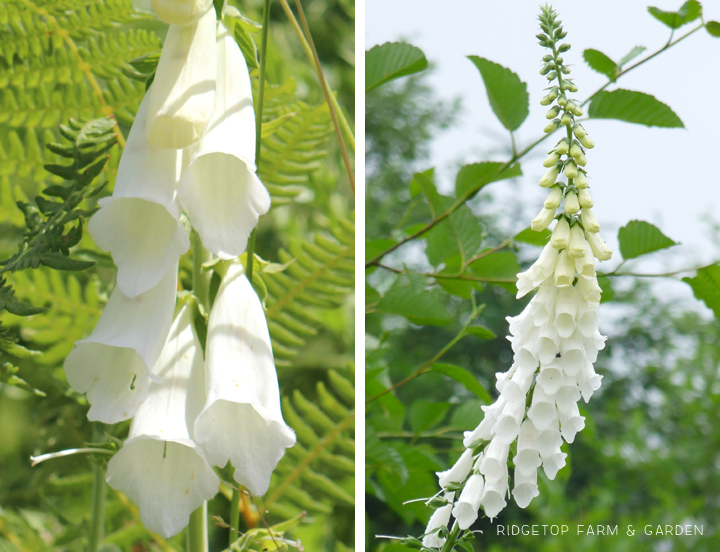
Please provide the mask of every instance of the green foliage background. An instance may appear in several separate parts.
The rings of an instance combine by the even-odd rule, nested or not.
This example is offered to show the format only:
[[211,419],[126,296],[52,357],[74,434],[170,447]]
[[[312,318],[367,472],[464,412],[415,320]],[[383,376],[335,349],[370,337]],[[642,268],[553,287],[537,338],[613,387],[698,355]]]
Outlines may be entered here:
[[[271,525],[306,512],[306,518],[285,537],[301,540],[306,549],[346,551],[354,547],[354,368],[353,363],[354,201],[319,83],[283,10],[272,3],[264,122],[271,130],[264,135],[259,173],[273,196],[273,209],[259,223],[256,253],[269,262],[291,264],[282,272],[263,272],[255,282],[265,300],[278,368],[286,420],[297,432],[298,444],[281,460],[266,498],[241,503],[241,531],[263,526],[257,508]],[[75,342],[91,331],[115,282],[113,261],[85,235],[72,252],[73,258],[96,262],[90,270],[63,273],[43,267],[7,274],[17,299],[48,310],[24,319],[3,311],[0,383],[0,551],[83,551],[87,544],[93,459],[78,455],[30,467],[30,456],[125,437],[129,423],[107,426],[87,422],[87,401],[67,387],[61,364]],[[145,9],[145,2],[125,0],[1,0],[0,5],[0,259],[14,254],[26,223],[15,201],[41,205],[35,198],[48,185],[60,185],[63,180],[43,169],[45,164],[68,164],[45,147],[51,142],[66,144],[57,127],[71,118],[93,119],[113,114],[125,137],[146,89],[144,83],[129,77],[133,72],[126,62],[160,49],[167,28]],[[354,6],[351,0],[311,0],[303,3],[325,73],[352,127],[354,109]],[[136,507],[120,494],[108,488],[105,528],[105,550],[184,550],[184,533],[166,541],[147,532],[139,521]],[[109,152],[109,162],[95,184],[107,183],[100,196],[111,194],[121,150],[117,144]],[[210,503],[210,513],[229,522],[229,489]],[[246,17],[261,22],[263,1],[232,2]],[[210,524],[211,551],[227,548],[228,531]],[[191,288],[190,254],[181,259],[181,281],[185,289]],[[82,205],[91,211],[97,198],[90,198]]]
[[[481,406],[495,401],[495,373],[506,370],[513,362],[505,317],[519,314],[529,299],[515,300],[515,274],[536,259],[545,238],[528,231],[510,237],[502,230],[516,213],[504,212],[494,204],[477,164],[461,167],[454,191],[442,197],[434,186],[434,172],[427,167],[431,137],[454,122],[459,109],[436,100],[422,73],[369,91],[366,102],[367,164],[366,319],[366,549],[389,552],[418,548],[375,535],[421,536],[432,511],[421,502],[402,503],[435,495],[439,490],[435,473],[449,468],[463,451],[461,432],[474,429],[483,417]],[[540,495],[523,511],[511,500],[492,525],[483,515],[474,525],[476,551],[712,551],[720,549],[719,469],[720,431],[716,422],[720,403],[720,341],[718,267],[712,264],[683,279],[711,311],[669,302],[646,280],[603,277],[602,332],[610,337],[595,366],[604,377],[601,391],[587,404],[578,405],[587,425],[571,446],[563,445],[569,461],[553,482],[539,474]],[[649,96],[628,90],[602,93],[590,102],[589,116],[656,126],[682,126],[672,109]],[[470,57],[482,75],[493,111],[508,130],[518,127],[527,113],[524,85],[511,71],[481,58]],[[406,46],[385,45],[367,51],[366,82],[377,83],[421,70],[401,71],[419,62]],[[631,221],[620,230],[615,258],[632,259],[674,245],[658,228],[641,221]],[[568,524],[570,535],[498,537],[497,525]],[[703,525],[704,536],[674,537],[644,535],[643,527],[678,523]],[[688,2],[681,10],[653,16],[667,26],[699,23],[699,2]],[[630,60],[597,64],[598,56],[585,52],[587,64],[614,80]],[[573,535],[577,526],[618,525],[618,537],[594,537]],[[481,191],[446,218],[438,221],[438,215],[459,201],[471,181]],[[432,223],[436,224],[415,240],[380,258],[382,254]],[[564,59],[579,58],[583,53],[571,50]],[[473,321],[474,304],[485,306]],[[634,538],[625,535],[628,524],[636,530]],[[707,23],[706,30],[714,37],[714,25]],[[513,185],[507,179],[491,186]],[[583,29],[568,29],[571,37]]]

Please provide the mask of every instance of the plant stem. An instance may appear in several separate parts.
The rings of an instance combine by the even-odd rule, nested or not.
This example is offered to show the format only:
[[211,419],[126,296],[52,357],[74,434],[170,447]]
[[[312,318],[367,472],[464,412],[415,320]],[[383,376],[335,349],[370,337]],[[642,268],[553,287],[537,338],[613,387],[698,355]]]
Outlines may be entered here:
[[440,552],[451,552],[454,547],[461,530],[459,525],[456,521],[445,542]]
[[[295,30],[297,35],[306,54],[311,63],[315,64],[315,58],[309,45],[303,34],[302,30],[286,0],[280,0],[282,6],[291,24]],[[330,89],[330,99],[339,119],[339,123],[351,148],[355,151],[355,140],[354,135],[332,90]]]
[[[256,167],[260,165],[262,136],[262,118],[264,99],[265,78],[267,61],[267,50],[269,27],[270,0],[265,0],[264,5],[262,33],[261,42],[258,93],[255,107],[256,123],[256,144],[255,159]],[[256,229],[254,227],[248,239],[247,249],[246,275],[252,286],[253,269]]]
[[240,496],[240,490],[233,488],[232,493],[230,521],[229,545],[232,545],[239,537],[239,528],[240,512],[239,508]]
[[92,515],[89,540],[89,552],[97,552],[104,538],[105,505],[106,501],[106,494],[105,469],[96,464],[93,464],[92,512]]
[[328,106],[338,142],[340,146],[341,152],[353,193],[355,192],[355,180],[349,156],[343,140],[342,133],[338,121],[335,106],[331,98],[332,94],[327,84],[307,21],[300,0],[295,0],[298,12],[310,47],[312,51],[315,68]]
[[475,308],[458,334],[435,355],[412,374],[381,392],[365,400],[365,405],[395,390],[416,378],[430,371],[433,364],[437,361],[461,339],[466,335],[467,330],[483,309],[482,304],[479,308]]
[[204,503],[191,514],[189,524],[187,530],[187,552],[208,552],[207,515],[207,502],[202,502]]
[[202,265],[210,259],[210,253],[203,248],[199,234],[194,229],[192,232],[193,256],[193,292],[199,302],[205,310],[205,314],[209,314],[209,284],[211,275],[209,271],[204,271]]

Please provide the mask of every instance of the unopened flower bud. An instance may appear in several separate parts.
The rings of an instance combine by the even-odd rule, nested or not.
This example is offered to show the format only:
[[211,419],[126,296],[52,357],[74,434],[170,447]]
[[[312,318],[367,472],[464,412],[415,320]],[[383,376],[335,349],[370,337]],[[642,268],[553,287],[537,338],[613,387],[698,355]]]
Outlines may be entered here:
[[582,210],[581,220],[584,227],[586,231],[591,233],[595,233],[599,232],[600,226],[591,209],[587,208]]
[[544,133],[549,134],[553,132],[557,129],[560,124],[560,120],[556,119],[546,125],[546,126],[543,130]]
[[579,123],[575,123],[573,126],[573,132],[578,139],[583,137],[587,134],[583,126]]
[[562,82],[562,86],[564,89],[574,93],[578,91],[577,87],[571,80],[567,79],[563,79]]
[[561,44],[558,48],[558,53],[563,53],[568,51],[571,49],[571,45],[568,43],[563,43],[565,44]]
[[570,74],[571,71],[569,67],[562,65],[560,68],[562,74]]
[[572,124],[573,122],[573,118],[570,112],[564,112],[560,120],[560,124],[567,126]]
[[567,154],[569,150],[568,138],[563,138],[563,139],[559,141],[555,148],[555,150],[558,154],[563,155]]
[[573,103],[572,110],[571,110],[573,114],[577,117],[581,117],[584,113],[582,109],[579,104],[575,103]]
[[572,285],[575,275],[575,262],[574,258],[570,257],[566,249],[560,251],[560,252],[555,270],[555,282],[557,287],[562,287]]
[[594,148],[594,143],[586,133],[584,136],[578,138],[580,142],[585,148],[590,149]]
[[556,185],[552,187],[552,188],[550,193],[544,203],[544,208],[551,210],[556,210],[560,205],[562,198],[562,186]]
[[587,157],[582,152],[575,160],[576,165],[581,166],[586,166],[587,162]]
[[542,178],[538,184],[542,187],[548,188],[554,185],[557,177],[559,173],[559,167],[560,166],[556,165],[550,168]]
[[569,244],[570,236],[570,229],[568,221],[565,217],[560,217],[552,232],[551,243],[552,247],[559,250],[567,248]]
[[566,194],[565,199],[565,212],[570,215],[574,215],[579,212],[580,208],[577,195],[574,191],[571,190]]
[[543,167],[549,168],[554,167],[557,163],[559,159],[559,155],[556,151],[552,151],[548,156],[543,163]]
[[587,209],[593,207],[594,203],[590,194],[587,189],[580,189],[578,195],[579,204],[582,209]]
[[586,174],[583,170],[579,170],[574,182],[575,186],[580,190],[588,188],[588,182]]
[[574,224],[570,230],[570,240],[568,250],[568,254],[572,257],[579,258],[584,256],[586,248],[586,242],[583,231],[579,224]]
[[541,59],[545,62],[550,62],[553,60],[553,56],[549,54],[546,55]]
[[583,151],[578,142],[574,141],[573,142],[569,149],[569,153],[572,157],[576,159],[580,156],[583,155]]
[[569,160],[565,166],[564,173],[567,178],[573,178],[573,179],[577,177],[579,172],[576,165],[573,160]]
[[554,218],[555,214],[555,209],[550,210],[550,209],[543,208],[543,209],[535,218],[531,223],[531,229],[534,231],[541,231],[547,228]]
[[540,104],[543,106],[547,106],[551,104],[553,101],[553,99],[551,99],[550,95],[546,95],[540,100]]
[[554,65],[553,63],[545,63],[542,67],[540,71],[540,75],[545,75],[550,71],[553,69]]
[[566,96],[562,95],[561,94],[558,98],[558,104],[562,107],[564,107],[566,104],[568,100],[567,100]]
[[590,246],[593,254],[598,260],[603,261],[609,260],[612,255],[612,250],[607,246],[598,233],[591,233],[586,230],[585,237]]
[[564,60],[562,57],[558,57],[556,61],[557,61],[558,64],[563,64]]
[[546,114],[546,119],[553,119],[557,117],[559,115],[560,111],[560,107],[556,106],[553,106]]
[[547,80],[550,81],[555,80],[553,79],[557,78],[557,74],[556,71],[552,71],[546,75]]

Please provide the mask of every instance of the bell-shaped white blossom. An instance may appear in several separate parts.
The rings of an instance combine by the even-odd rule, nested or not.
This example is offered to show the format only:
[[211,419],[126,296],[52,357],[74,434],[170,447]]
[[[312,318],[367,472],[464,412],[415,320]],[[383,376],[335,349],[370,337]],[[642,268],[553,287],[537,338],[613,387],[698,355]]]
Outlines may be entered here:
[[517,449],[517,453],[513,459],[516,469],[516,475],[518,470],[523,474],[527,475],[537,471],[541,464],[538,448],[539,433],[530,419],[526,419],[522,424],[518,439]]
[[448,470],[436,473],[439,480],[439,485],[442,489],[451,483],[462,483],[466,478],[470,472],[473,462],[473,454],[471,449],[466,449],[455,464]]
[[496,436],[485,449],[483,457],[479,464],[479,472],[484,475],[487,482],[496,481],[507,475],[507,462],[509,449],[509,445],[505,444]]
[[453,508],[453,503],[455,492],[445,493],[445,497],[449,504],[436,509],[431,516],[425,531],[426,535],[422,541],[423,546],[429,548],[440,548],[445,544],[446,538],[438,536],[438,530],[444,527],[447,528]]
[[216,14],[214,9],[208,9],[200,19],[188,25],[170,25],[158,64],[152,87],[149,92],[148,119],[148,142],[161,148],[182,149],[198,141],[204,134],[214,107],[217,71],[216,32]]
[[140,106],[119,164],[115,186],[112,197],[99,200],[101,208],[90,220],[88,229],[95,243],[103,250],[110,252],[118,268],[117,285],[126,296],[134,297],[156,286],[172,265],[176,265],[180,256],[189,249],[189,239],[187,231],[180,221],[180,208],[176,200],[176,190],[179,179],[180,152],[176,150],[164,150],[148,144],[146,118],[148,99],[147,94]]
[[77,342],[65,361],[64,368],[68,382],[77,392],[86,393],[91,407],[87,415],[90,420],[112,424],[133,417],[147,396],[151,379],[159,379],[150,372],[161,353],[171,326],[177,291],[177,264],[170,268],[158,285],[150,290],[133,298],[127,298],[117,287],[113,292],[96,326],[90,336]]
[[203,406],[205,397],[203,359],[202,349],[193,328],[192,308],[185,306],[174,323],[155,370],[163,383],[152,383],[148,396],[133,419],[128,438],[121,449],[108,463],[107,480],[112,487],[125,493],[138,507],[141,520],[147,529],[167,538],[179,533],[188,523],[191,513],[218,492],[220,480],[206,460],[202,451],[193,440],[193,422]]
[[241,264],[231,264],[222,280],[209,318],[206,351],[206,381],[207,397],[205,406],[195,422],[195,439],[203,447],[210,464],[222,467],[230,460],[234,468],[234,479],[249,489],[253,495],[262,495],[267,491],[272,473],[285,451],[295,443],[295,434],[285,423],[282,417],[279,390],[268,327],[260,300],[246,277]]
[[150,9],[165,23],[177,25],[188,25],[195,22],[203,16],[213,5],[213,0],[150,0]]
[[514,487],[512,493],[515,500],[520,508],[526,508],[534,498],[539,495],[539,491],[537,483],[537,471],[533,469],[531,473],[525,474],[516,468],[514,474]]
[[486,480],[484,493],[480,502],[487,516],[492,520],[507,504],[505,498],[508,491],[508,474],[507,465],[505,465],[501,477],[494,481]]
[[466,529],[470,527],[478,517],[480,502],[484,493],[484,480],[481,474],[472,474],[469,478],[452,510],[452,513],[461,529]]
[[536,288],[554,272],[558,257],[558,251],[549,242],[544,248],[537,261],[526,271],[518,274],[517,288],[518,288],[517,298],[520,298]]
[[250,233],[257,223],[259,216],[267,212],[271,203],[270,196],[256,174],[255,159],[255,120],[250,79],[245,59],[231,33],[220,23],[217,42],[218,75],[215,107],[206,134],[199,143],[185,153],[190,160],[182,178],[178,192],[181,203],[187,211],[194,228],[198,231],[204,246],[222,259],[235,258],[244,252]]

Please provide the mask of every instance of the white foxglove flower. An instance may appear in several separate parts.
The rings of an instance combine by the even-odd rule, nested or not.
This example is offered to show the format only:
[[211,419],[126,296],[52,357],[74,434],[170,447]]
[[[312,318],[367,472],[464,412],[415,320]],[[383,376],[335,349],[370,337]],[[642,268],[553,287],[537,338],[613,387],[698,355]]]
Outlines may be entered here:
[[202,349],[193,328],[192,308],[185,306],[176,320],[155,369],[163,382],[151,384],[149,395],[138,411],[132,422],[128,438],[121,449],[108,463],[107,481],[112,487],[125,493],[138,507],[141,520],[147,529],[167,538],[179,533],[188,524],[191,513],[218,492],[220,480],[206,460],[202,451],[193,440],[193,421],[203,407],[205,397]]
[[573,258],[568,255],[567,250],[563,249],[559,254],[555,272],[555,283],[557,287],[569,286],[572,285],[575,275],[575,263]]
[[516,475],[518,470],[525,475],[529,475],[540,467],[541,463],[538,448],[538,432],[530,419],[525,419],[521,427],[518,439],[517,449],[517,453],[513,460],[516,467]]
[[213,0],[150,0],[150,9],[165,23],[177,25],[188,25],[200,19],[213,5]]
[[592,233],[586,230],[585,235],[593,254],[598,260],[603,261],[609,260],[612,255],[612,250],[607,246],[598,233]]
[[562,192],[561,186],[557,185],[552,187],[551,191],[544,203],[544,207],[551,210],[556,209],[560,206],[563,197]]
[[594,204],[593,200],[588,190],[589,189],[580,189],[578,195],[578,199],[580,207],[584,209],[587,208],[593,208]]
[[578,308],[578,294],[573,286],[566,286],[558,289],[555,310],[555,314],[554,327],[561,338],[568,338],[575,331],[575,320]]
[[558,451],[549,456],[542,458],[542,467],[549,480],[554,480],[559,470],[563,468],[566,464],[567,453],[563,453],[558,450]]
[[148,99],[147,94],[140,106],[119,164],[115,186],[112,197],[99,200],[101,208],[90,220],[88,229],[95,243],[103,250],[110,252],[118,268],[117,285],[126,296],[134,297],[156,286],[167,272],[190,247],[188,232],[180,221],[180,208],[176,200],[176,189],[179,178],[180,151],[166,150],[148,144],[146,118]]
[[591,209],[587,208],[582,210],[581,216],[581,220],[584,228],[586,232],[592,233],[596,233],[600,231],[600,226],[594,214]]
[[198,144],[186,152],[190,159],[180,184],[179,197],[205,247],[223,259],[235,258],[244,252],[250,233],[257,223],[259,216],[267,212],[271,203],[270,196],[256,174],[255,159],[255,120],[250,79],[245,59],[233,37],[224,25],[220,23],[217,40],[218,75],[215,108],[206,134]]
[[470,472],[473,462],[473,454],[471,449],[466,449],[455,464],[448,470],[436,473],[439,479],[439,487],[444,488],[451,483],[462,483],[466,478]]
[[557,414],[554,399],[546,393],[541,386],[536,386],[533,393],[532,403],[528,413],[528,417],[539,431],[542,431],[549,427],[557,418]]
[[452,493],[448,493],[444,496],[450,503],[435,510],[428,523],[425,533],[432,533],[426,535],[422,541],[423,546],[429,548],[441,548],[447,539],[439,537],[437,530],[443,527],[447,528],[453,508],[452,502],[456,493]]
[[587,245],[582,228],[579,224],[573,224],[570,230],[570,239],[568,249],[568,254],[573,257],[578,258],[583,258],[587,249]]
[[570,236],[570,227],[567,218],[561,217],[557,222],[552,232],[551,244],[556,250],[561,250],[568,247]]
[[468,431],[464,432],[464,437],[463,444],[466,448],[472,446],[476,441],[481,440],[489,441],[492,437],[492,429],[498,417],[507,403],[505,398],[501,396],[496,402],[489,406],[481,406],[484,413],[484,418],[475,430],[471,432]]
[[87,399],[91,406],[87,417],[92,421],[99,421],[110,424],[132,418],[147,396],[151,379],[159,379],[150,372],[161,353],[171,326],[177,291],[177,265],[173,265],[156,287],[134,298],[126,297],[116,288],[90,336],[77,342],[63,364],[69,384],[79,393],[87,393]]
[[564,377],[562,369],[558,366],[554,364],[544,365],[543,364],[537,377],[537,383],[548,396],[552,396],[560,389],[564,382]]
[[519,274],[517,283],[518,291],[517,298],[520,298],[539,286],[545,280],[554,273],[558,257],[558,251],[549,243],[547,243],[537,261],[526,271]]
[[512,493],[516,503],[517,503],[520,508],[526,508],[534,498],[539,495],[539,491],[537,483],[537,471],[535,470],[526,475],[516,467],[514,474],[514,487]]
[[540,187],[550,187],[554,185],[557,177],[559,174],[559,166],[556,165],[550,168],[541,179],[539,183]]
[[562,436],[567,443],[573,443],[577,433],[585,427],[585,418],[580,415],[577,403],[574,403],[568,413],[559,412],[559,418]]
[[496,435],[485,449],[484,454],[479,464],[479,472],[484,475],[487,482],[496,481],[507,475],[507,461],[509,449],[509,445],[502,442]]
[[481,500],[481,504],[487,516],[492,520],[507,504],[505,500],[508,490],[508,474],[507,465],[503,465],[503,473],[500,478],[494,481],[487,480],[485,486],[484,494]]
[[466,529],[470,527],[478,517],[480,502],[484,493],[484,480],[481,474],[473,474],[469,478],[452,510],[452,514],[456,519],[461,529]]
[[282,417],[279,391],[270,338],[263,308],[258,297],[244,273],[242,265],[232,263],[223,278],[209,318],[206,351],[206,381],[207,397],[205,406],[195,423],[195,437],[212,465],[222,467],[230,460],[235,469],[233,478],[255,495],[262,495],[267,491],[272,473],[285,451],[295,443],[295,434],[285,423]]
[[216,14],[214,9],[208,9],[200,19],[188,25],[170,25],[158,64],[153,84],[149,92],[148,119],[148,142],[161,148],[182,149],[198,141],[205,132],[214,107],[217,70],[216,35]]

